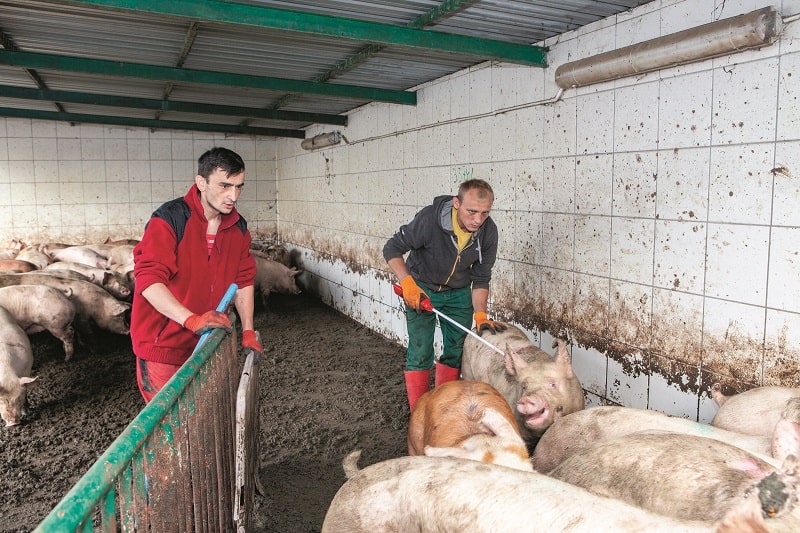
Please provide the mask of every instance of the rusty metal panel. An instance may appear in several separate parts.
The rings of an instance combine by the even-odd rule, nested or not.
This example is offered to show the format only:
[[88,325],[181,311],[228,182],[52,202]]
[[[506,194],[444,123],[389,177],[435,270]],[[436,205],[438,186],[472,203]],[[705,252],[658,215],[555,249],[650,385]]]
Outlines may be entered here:
[[[91,531],[94,516],[105,531],[128,531],[163,531],[222,532],[234,531],[233,510],[235,460],[233,454],[235,443],[235,393],[239,379],[237,332],[235,328],[229,334],[220,329],[203,335],[191,357],[168,382],[36,529],[36,531]],[[220,305],[226,310],[237,287],[233,283]]]
[[245,361],[236,398],[236,453],[234,503],[233,518],[239,533],[243,533],[249,530],[254,504],[254,493],[258,485],[259,465],[258,437],[259,431],[258,405],[259,393],[259,362],[260,358],[256,352],[251,350]]

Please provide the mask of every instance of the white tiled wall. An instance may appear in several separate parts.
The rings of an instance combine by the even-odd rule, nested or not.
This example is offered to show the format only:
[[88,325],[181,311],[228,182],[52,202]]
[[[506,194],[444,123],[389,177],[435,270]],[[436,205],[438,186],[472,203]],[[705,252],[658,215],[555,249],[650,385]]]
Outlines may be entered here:
[[[293,140],[278,141],[279,232],[291,244],[301,249],[312,283],[330,303],[386,335],[405,343],[405,324],[380,250],[388,237],[436,194],[454,193],[459,182],[472,176],[488,179],[497,193],[493,216],[501,230],[500,256],[494,272],[492,312],[526,327],[550,322],[571,330],[573,361],[591,404],[612,402],[709,420],[715,408],[705,392],[714,380],[744,387],[776,383],[800,386],[800,211],[795,207],[800,199],[800,126],[797,102],[800,56],[800,22],[787,24],[779,41],[772,46],[665,70],[569,90],[554,105],[539,105],[556,94],[554,71],[561,64],[761,8],[768,4],[754,1],[659,0],[550,40],[549,68],[541,69],[486,63],[418,88],[418,107],[371,105],[352,113],[344,133],[349,143],[309,153]],[[772,2],[785,17],[800,12],[800,0]],[[549,350],[549,331],[532,330],[534,340]],[[358,284],[347,280],[357,271]]]
[[271,235],[276,232],[275,140],[175,131],[151,131],[147,129],[86,125],[72,126],[68,123],[10,118],[0,120],[0,246],[6,246],[16,238],[28,244],[53,241],[73,243],[102,242],[109,238],[139,237],[152,211],[162,203],[185,193],[193,182],[197,169],[197,158],[206,150],[214,146],[225,146],[238,152],[246,162],[246,186],[238,206],[255,234]]

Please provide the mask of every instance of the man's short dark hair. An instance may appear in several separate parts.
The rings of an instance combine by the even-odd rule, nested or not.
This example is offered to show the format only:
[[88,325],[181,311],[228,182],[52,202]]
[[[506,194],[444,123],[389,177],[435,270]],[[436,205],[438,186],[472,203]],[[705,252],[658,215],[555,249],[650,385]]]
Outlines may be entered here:
[[202,154],[198,160],[198,174],[208,180],[211,174],[217,169],[222,170],[226,176],[237,175],[245,170],[245,165],[243,159],[235,152],[229,149],[222,147],[215,147]]
[[493,190],[489,183],[481,179],[470,179],[460,184],[457,196],[459,201],[463,201],[463,197],[466,192],[474,189],[478,191],[478,198],[484,198],[488,195],[494,198]]

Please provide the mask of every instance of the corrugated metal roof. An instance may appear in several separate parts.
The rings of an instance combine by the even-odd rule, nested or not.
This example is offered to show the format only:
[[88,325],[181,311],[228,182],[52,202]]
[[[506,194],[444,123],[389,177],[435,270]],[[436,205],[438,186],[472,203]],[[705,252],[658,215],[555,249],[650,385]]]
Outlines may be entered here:
[[[532,44],[645,3],[651,0],[573,0],[551,1],[513,0],[434,1],[412,0],[309,0],[291,1],[261,0],[246,2],[171,0],[0,0],[0,114],[72,121],[102,121],[103,117],[116,117],[113,122],[157,127],[167,121],[186,123],[186,129],[212,129],[219,124],[231,131],[267,134],[303,136],[302,128],[375,100],[404,99],[400,105],[412,105],[407,96],[419,85],[489,59],[534,64],[545,53]],[[264,117],[264,108],[285,112],[278,118]],[[229,110],[212,106],[236,106],[255,110]],[[454,36],[471,39],[452,44],[447,40]],[[97,101],[85,102],[85,95],[96,96]]]

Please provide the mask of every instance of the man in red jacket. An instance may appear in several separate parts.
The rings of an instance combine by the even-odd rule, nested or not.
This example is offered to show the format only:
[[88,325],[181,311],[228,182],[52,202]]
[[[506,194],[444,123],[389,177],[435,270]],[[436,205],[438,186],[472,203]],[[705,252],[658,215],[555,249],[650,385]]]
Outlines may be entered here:
[[230,331],[231,324],[226,314],[215,310],[230,284],[236,282],[238,289],[233,301],[241,321],[243,346],[261,352],[262,348],[255,333],[253,324],[255,261],[250,251],[251,237],[245,220],[234,208],[245,182],[245,166],[241,157],[229,149],[217,147],[206,152],[198,159],[198,172],[186,196],[165,203],[156,210],[147,224],[141,241],[134,249],[135,294],[133,299],[130,331],[134,352],[137,358],[137,381],[142,396],[148,402],[191,355],[201,335],[211,329],[221,327]]

